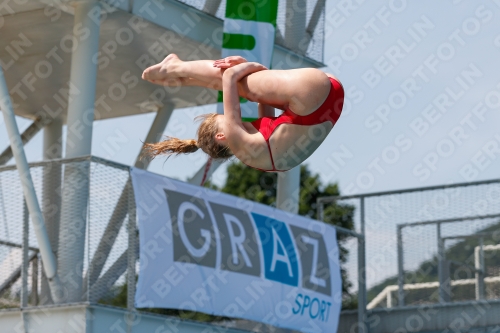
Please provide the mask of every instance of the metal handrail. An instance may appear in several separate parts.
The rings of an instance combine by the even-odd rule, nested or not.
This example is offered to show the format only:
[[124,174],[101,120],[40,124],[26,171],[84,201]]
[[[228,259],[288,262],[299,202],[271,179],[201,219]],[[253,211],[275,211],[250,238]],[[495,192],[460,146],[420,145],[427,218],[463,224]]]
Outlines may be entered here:
[[[118,169],[126,170],[128,171],[132,166],[117,162],[109,160],[99,157],[91,155],[84,156],[72,158],[60,158],[33,162],[29,162],[28,164],[30,168],[46,166],[55,163],[65,164],[81,162],[86,161],[94,162],[100,164],[109,166]],[[0,166],[0,172],[16,170],[18,166],[11,164],[8,165]]]
[[332,202],[337,200],[341,200],[379,196],[417,192],[429,191],[431,190],[448,189],[458,187],[462,187],[484,185],[494,183],[500,183],[500,179],[491,179],[489,180],[449,184],[423,187],[419,187],[400,190],[385,191],[344,196],[339,196],[321,197],[317,199],[317,203],[325,203]]
[[[20,244],[15,243],[7,241],[0,240],[0,245],[8,246],[10,247],[21,248],[24,247]],[[29,250],[37,252],[39,252],[39,249],[34,247],[29,247]]]

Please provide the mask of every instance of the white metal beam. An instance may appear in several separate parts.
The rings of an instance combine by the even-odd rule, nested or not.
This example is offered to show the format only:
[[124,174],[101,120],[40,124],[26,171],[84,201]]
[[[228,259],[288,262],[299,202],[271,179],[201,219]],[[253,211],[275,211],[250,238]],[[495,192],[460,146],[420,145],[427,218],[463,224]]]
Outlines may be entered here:
[[60,282],[57,273],[57,266],[55,257],[52,251],[50,243],[40,207],[35,190],[29,167],[16,121],[8,89],[1,66],[0,67],[0,109],[3,111],[5,123],[22,185],[24,195],[28,209],[31,215],[35,233],[43,260],[46,263],[44,267],[46,276],[48,277],[53,298],[58,300],[61,295]]
[[[158,110],[157,114],[149,130],[144,142],[147,143],[153,143],[159,141],[164,132],[170,118],[174,110],[174,105],[171,103],[166,103],[162,108]],[[142,169],[147,170],[150,164],[151,160],[147,159],[141,157],[142,148],[136,159],[134,166]]]
[[[40,117],[35,119],[31,125],[21,134],[21,140],[24,145],[30,141],[41,129],[45,126],[46,122],[44,117]],[[11,148],[9,145],[0,155],[0,165],[4,165],[13,157],[13,153]]]

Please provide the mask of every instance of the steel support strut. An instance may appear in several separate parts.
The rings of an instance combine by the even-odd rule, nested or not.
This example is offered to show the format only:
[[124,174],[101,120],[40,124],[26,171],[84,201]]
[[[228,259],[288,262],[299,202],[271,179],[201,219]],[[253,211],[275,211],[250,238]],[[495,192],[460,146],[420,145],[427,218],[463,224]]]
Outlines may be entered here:
[[41,209],[37,198],[34,186],[21,137],[18,129],[7,85],[4,77],[3,70],[0,65],[0,107],[4,115],[4,119],[12,149],[21,181],[24,195],[34,228],[35,233],[39,246],[42,259],[45,263],[44,267],[45,273],[48,279],[53,299],[60,299],[62,295],[61,284],[58,277],[56,259],[53,253],[45,225]]

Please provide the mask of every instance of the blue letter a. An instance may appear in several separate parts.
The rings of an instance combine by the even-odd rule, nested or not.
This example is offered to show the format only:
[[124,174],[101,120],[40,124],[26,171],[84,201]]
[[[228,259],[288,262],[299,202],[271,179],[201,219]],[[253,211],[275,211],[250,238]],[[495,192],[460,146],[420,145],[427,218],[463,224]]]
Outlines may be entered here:
[[258,214],[251,212],[257,227],[258,232],[262,245],[264,257],[265,274],[265,278],[271,280],[294,286],[298,286],[298,268],[296,252],[289,232],[286,226],[283,222]]

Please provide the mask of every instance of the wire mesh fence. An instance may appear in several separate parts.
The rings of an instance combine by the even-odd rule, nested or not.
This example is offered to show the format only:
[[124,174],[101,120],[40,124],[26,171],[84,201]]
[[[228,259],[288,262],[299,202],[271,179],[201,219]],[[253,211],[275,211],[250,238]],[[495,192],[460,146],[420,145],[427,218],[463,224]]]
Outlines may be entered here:
[[339,244],[341,256],[341,267],[344,296],[342,304],[343,309],[350,309],[354,310],[358,308],[358,303],[357,292],[358,287],[357,283],[359,276],[359,263],[358,238],[346,235],[340,235]]
[[[359,238],[353,234],[339,232],[339,244],[342,248],[345,296],[344,307],[354,309],[358,306],[360,282],[360,268],[365,263],[366,284],[368,308],[464,301],[500,299],[500,180],[489,181],[423,189],[335,198],[339,211],[350,212],[356,233],[365,235],[365,251],[359,252]],[[63,248],[55,235],[65,226],[60,224],[66,198],[65,186],[70,186],[77,192],[82,190],[72,182],[67,182],[68,171],[80,166],[90,180],[75,179],[76,183],[88,187],[89,198],[77,211],[84,222],[84,249],[73,267],[80,274],[82,289],[78,301],[103,303],[131,307],[137,264],[137,243],[133,197],[128,167],[92,157],[78,159],[41,162],[31,164],[31,171],[37,196],[41,198],[44,216],[54,252]],[[0,308],[50,304],[51,299],[41,260],[35,235],[24,201],[18,174],[14,166],[0,167]],[[329,199],[322,198],[321,209],[327,209],[324,203]],[[27,244],[28,251],[23,254],[22,245]],[[24,233],[22,228],[28,228],[29,232]],[[133,274],[127,275],[130,266]],[[131,253],[131,241],[135,248]]]
[[[279,0],[276,27],[276,36],[275,43],[291,50],[298,54],[304,55],[319,62],[323,62],[325,9],[325,0],[296,0],[292,1],[288,0]],[[227,0],[177,0],[197,9],[221,19],[224,19]],[[287,10],[287,5],[292,6],[294,11],[299,13],[305,11],[305,18],[306,25],[301,29],[292,29],[297,22],[292,20],[293,13]],[[290,39],[299,40],[300,42],[292,44],[286,42],[285,37],[291,34]],[[259,5],[258,1],[255,5]]]
[[[498,291],[500,257],[497,252],[498,245],[500,240],[500,217],[495,218],[486,218],[468,219],[461,221],[435,222],[423,225],[411,224],[402,227],[402,263],[409,262],[412,266],[404,265],[400,277],[407,287],[413,286],[411,292],[408,288],[404,292],[404,302],[409,305],[438,302],[468,301],[483,299],[496,299],[500,298]],[[429,284],[426,288],[417,288],[423,281]],[[420,246],[427,241],[430,245],[424,249]],[[444,291],[438,288],[443,285]]]
[[37,244],[33,242],[34,238],[29,238],[30,233],[24,233],[24,228],[31,222],[24,201],[19,180],[17,174],[17,170],[6,170],[0,177],[0,246],[0,308],[21,307],[21,276],[23,272],[23,253],[22,246],[24,241],[29,244],[29,248],[27,252],[25,279],[30,282],[29,290],[36,291],[38,287],[37,279],[33,284],[32,276],[38,276],[39,271],[38,264],[38,251]]
[[[359,232],[350,233],[351,231],[337,228],[337,239],[339,247],[340,262],[342,278],[343,302],[343,309],[357,309],[359,300],[357,294],[359,275],[361,269],[360,254],[359,250],[360,242]],[[337,226],[349,227],[349,222],[355,220],[359,220],[360,211],[355,209],[354,201],[350,201],[346,201],[325,209],[319,206],[318,214],[318,218],[324,222],[330,224]]]
[[[77,229],[73,230],[74,242],[83,240],[83,251],[71,255],[74,260],[69,275],[60,277],[62,281],[77,282],[81,287],[78,298],[68,302],[97,302],[127,307],[127,270],[129,266],[133,267],[133,275],[135,280],[135,266],[129,264],[129,229],[137,230],[129,223],[130,211],[135,210],[133,200],[129,200],[129,195],[133,196],[129,178],[129,169],[92,157],[77,159],[42,162],[31,164],[31,172],[37,196],[40,200],[46,226],[53,251],[57,253],[59,264],[64,256],[61,251],[66,248],[58,236],[64,228],[69,228],[62,221],[61,216],[67,216],[65,209],[75,210],[85,225],[79,227],[84,233],[76,233]],[[24,293],[26,300],[25,306],[51,304],[52,300],[47,280],[43,271],[43,263],[39,259],[37,242],[31,221],[24,205],[22,189],[18,173],[14,166],[0,167],[0,308],[13,307],[23,307],[22,298]],[[29,246],[27,257],[24,261],[27,273],[23,279],[23,235],[27,237],[25,241]],[[29,222],[29,232],[23,233],[23,222]],[[78,168],[79,173],[72,173],[72,181],[68,180],[68,169],[72,172]],[[88,200],[82,201],[79,193],[89,193]],[[70,195],[66,186],[76,193]],[[26,288],[21,287],[26,279]],[[69,204],[65,206],[65,200],[70,200]]]
[[[477,291],[479,280],[484,281],[484,299],[500,299],[499,289],[500,253],[495,247],[500,243],[500,180],[487,181],[398,191],[332,198],[321,198],[319,204],[326,207],[333,202],[337,204],[347,204],[355,206],[354,225],[356,231],[365,235],[366,243],[366,286],[368,309],[379,307],[389,307],[429,303],[467,301],[478,299]],[[478,259],[474,259],[474,252],[479,250],[480,235],[484,233],[488,234],[483,238],[484,260],[484,274],[479,272],[480,268],[476,267]],[[357,273],[352,269],[354,265],[347,262],[345,266],[347,270],[347,275],[353,287],[353,292],[357,292]],[[400,232],[400,244],[398,244],[398,228]],[[440,291],[440,284],[448,288]],[[347,250],[354,251],[352,244]],[[401,256],[398,260],[398,247]]]
[[105,164],[96,163],[91,176],[91,186],[89,195],[90,221],[103,221],[99,223],[91,223],[88,233],[87,260],[89,264],[83,283],[88,287],[88,300],[94,302],[103,301],[118,305],[116,298],[122,292],[125,284],[128,265],[127,259],[128,254],[127,250],[129,245],[128,240],[127,222],[129,217],[130,203],[128,199],[131,194],[130,178],[128,170],[118,169]]

